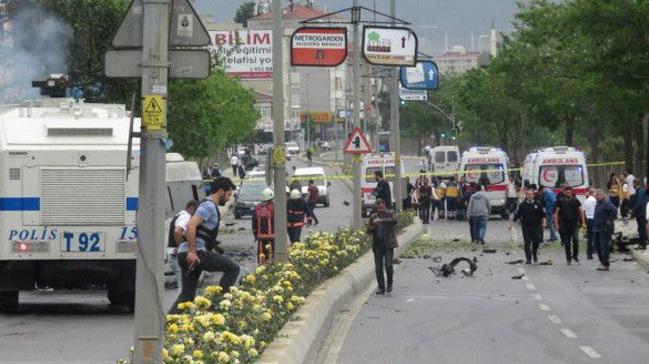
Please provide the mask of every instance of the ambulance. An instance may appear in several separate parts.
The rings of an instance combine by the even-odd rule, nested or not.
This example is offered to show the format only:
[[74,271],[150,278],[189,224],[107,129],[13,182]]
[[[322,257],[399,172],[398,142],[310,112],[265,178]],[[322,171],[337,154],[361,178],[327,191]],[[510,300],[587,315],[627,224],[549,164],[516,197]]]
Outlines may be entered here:
[[135,254],[137,247],[136,211],[138,203],[138,183],[139,139],[133,139],[132,171],[128,177],[125,169],[130,118],[123,105],[89,104],[66,99],[53,98],[24,104],[17,107],[0,107],[0,312],[15,312],[18,308],[20,291],[41,287],[64,288],[81,288],[91,285],[105,285],[108,289],[108,298],[112,304],[126,306],[132,310],[134,302]]
[[[382,153],[380,154],[368,154],[362,159],[361,168],[361,190],[362,196],[361,200],[362,214],[364,217],[369,215],[370,211],[374,208],[376,198],[373,193],[377,185],[374,173],[381,170],[385,179],[389,182],[393,203],[394,201],[394,181],[396,170],[395,157],[394,153]],[[401,174],[406,175],[402,165],[401,170]]]
[[524,185],[531,184],[552,188],[555,193],[559,193],[562,186],[567,185],[573,188],[573,191],[582,203],[587,197],[589,186],[589,180],[585,154],[575,148],[566,146],[556,146],[552,147],[542,148],[526,156],[522,171],[522,179]]
[[429,152],[429,162],[434,176],[449,177],[456,174],[460,166],[460,152],[458,146],[438,146],[433,148]]
[[491,206],[492,214],[499,214],[504,218],[508,217],[506,206],[506,197],[508,178],[508,165],[509,159],[506,153],[502,149],[493,147],[472,147],[462,154],[459,177],[464,177],[467,183],[474,183],[485,186],[485,190]]

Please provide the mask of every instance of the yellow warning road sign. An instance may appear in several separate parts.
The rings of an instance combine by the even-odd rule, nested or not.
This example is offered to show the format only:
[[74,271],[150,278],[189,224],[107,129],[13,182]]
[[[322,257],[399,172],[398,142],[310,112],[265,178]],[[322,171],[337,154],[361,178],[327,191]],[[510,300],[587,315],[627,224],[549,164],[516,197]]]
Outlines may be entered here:
[[165,125],[165,117],[166,113],[165,111],[166,103],[162,96],[158,95],[144,95],[142,104],[143,106],[142,119],[142,128],[149,130],[162,130]]

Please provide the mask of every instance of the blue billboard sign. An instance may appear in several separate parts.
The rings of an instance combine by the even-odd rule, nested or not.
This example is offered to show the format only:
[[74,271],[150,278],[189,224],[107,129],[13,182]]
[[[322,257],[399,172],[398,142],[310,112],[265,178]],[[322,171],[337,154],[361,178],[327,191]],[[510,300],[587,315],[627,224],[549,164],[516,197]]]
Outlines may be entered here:
[[433,90],[438,88],[439,78],[439,71],[437,65],[432,61],[418,61],[414,67],[401,67],[400,72],[400,81],[402,86],[407,89],[416,90]]

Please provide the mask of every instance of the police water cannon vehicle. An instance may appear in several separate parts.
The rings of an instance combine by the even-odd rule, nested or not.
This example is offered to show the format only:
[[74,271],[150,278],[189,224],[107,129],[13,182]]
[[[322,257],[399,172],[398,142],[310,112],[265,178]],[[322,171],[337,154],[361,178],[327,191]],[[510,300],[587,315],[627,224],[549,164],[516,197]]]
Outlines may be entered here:
[[50,97],[16,106],[0,108],[0,312],[14,312],[18,309],[19,292],[45,286],[56,288],[81,288],[90,285],[105,285],[108,289],[110,303],[134,308],[135,254],[137,248],[137,230],[135,226],[138,190],[139,139],[133,138],[130,175],[127,179],[126,162],[131,118],[123,105],[86,103],[64,98],[68,79],[61,75],[53,75],[48,80],[33,83],[41,88],[41,94]]

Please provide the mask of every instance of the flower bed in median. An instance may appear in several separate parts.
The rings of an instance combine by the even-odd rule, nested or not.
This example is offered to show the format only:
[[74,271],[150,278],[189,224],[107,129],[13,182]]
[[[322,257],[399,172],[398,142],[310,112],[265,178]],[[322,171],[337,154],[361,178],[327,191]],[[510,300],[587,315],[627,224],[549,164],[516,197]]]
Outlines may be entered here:
[[[163,353],[164,362],[173,364],[246,363],[254,362],[305,300],[306,296],[323,281],[334,276],[368,251],[371,246],[371,239],[362,231],[341,230],[335,234],[315,233],[307,237],[303,243],[295,243],[289,250],[289,262],[257,267],[254,272],[242,278],[238,287],[233,287],[229,293],[223,293],[221,286],[207,286],[194,301],[180,304],[183,314],[167,315],[166,332]],[[406,213],[399,215],[398,231],[412,223],[413,215]]]

